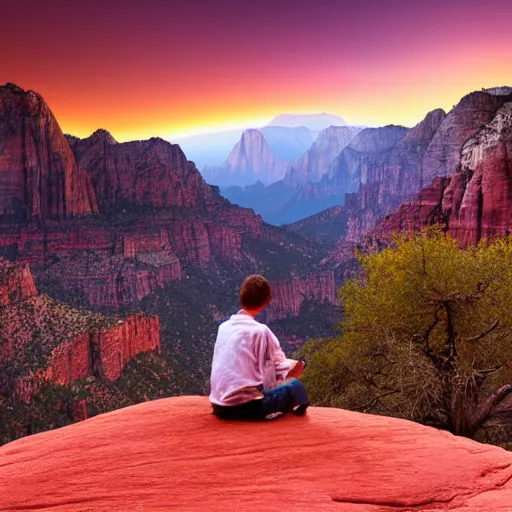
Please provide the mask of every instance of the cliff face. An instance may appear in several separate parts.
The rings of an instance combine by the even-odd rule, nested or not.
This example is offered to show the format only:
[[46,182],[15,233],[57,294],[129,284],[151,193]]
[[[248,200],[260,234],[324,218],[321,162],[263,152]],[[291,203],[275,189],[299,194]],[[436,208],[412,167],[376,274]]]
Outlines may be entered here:
[[[451,510],[455,512],[509,512],[512,501],[512,453],[404,420],[370,415],[332,408],[310,407],[305,418],[289,415],[261,425],[245,422],[222,422],[213,416],[207,398],[185,396],[147,402],[51,432],[32,436],[0,447],[0,492],[3,509],[31,511],[46,509],[97,512],[135,509],[152,511],[168,509],[170,496],[176,509],[201,512],[206,510],[272,512],[286,510],[323,512],[432,511]],[[290,432],[295,444],[290,448]]]
[[75,154],[79,168],[89,173],[99,204],[103,211],[124,209],[134,211],[170,208],[198,208],[216,197],[215,190],[208,186],[201,178],[193,163],[188,161],[178,145],[173,145],[161,139],[155,138],[145,141],[117,143],[109,133],[104,130],[98,130],[88,138],[72,141],[72,148]]
[[97,206],[90,180],[86,174],[79,171],[68,144],[53,115],[41,96],[32,91],[27,92],[12,84],[8,84],[0,88],[0,218],[51,220],[93,214],[97,212]]
[[397,210],[380,221],[370,238],[374,238],[378,240],[388,239],[393,233],[417,231],[422,227],[443,222],[443,215],[441,203],[446,189],[450,182],[450,178],[444,178],[440,177],[435,179],[431,186],[424,188],[416,199],[401,204]]
[[262,133],[258,130],[251,129],[243,132],[241,139],[235,146],[225,163],[220,167],[205,167],[203,174],[208,183],[222,186],[237,185],[249,185],[254,183],[258,180],[265,184],[270,184],[278,181],[283,178],[289,167],[289,162],[280,161],[275,158]]
[[454,174],[443,198],[442,208],[452,235],[463,245],[474,244],[483,238],[492,238],[510,234],[512,222],[512,103],[508,103],[500,109],[494,119],[474,137],[466,142],[461,151],[460,171]]
[[494,118],[497,110],[508,100],[509,96],[499,96],[483,92],[474,92],[464,97],[448,114],[436,132],[423,158],[423,185],[427,186],[437,177],[447,177],[454,173],[460,162],[460,153],[464,143]]
[[35,285],[29,268],[27,264],[12,263],[0,257],[0,307],[20,302],[33,296],[37,295],[37,290]]
[[290,172],[287,178],[265,188],[258,184],[242,189],[231,187],[223,190],[223,194],[229,199],[245,207],[251,207],[267,221],[277,224],[293,223],[330,207],[344,204],[346,194],[357,190],[360,185],[377,178],[374,174],[382,171],[392,148],[409,131],[405,128],[391,125],[381,128],[368,128],[359,132],[334,160],[329,169],[318,183],[308,182],[296,185],[296,173]]
[[[271,279],[287,279],[290,275],[304,276],[315,272],[324,250],[288,231],[268,226],[252,211],[232,205],[219,194],[218,188],[207,185],[193,163],[189,162],[179,147],[159,139],[119,143],[105,130],[99,130],[86,139],[62,135],[52,116],[55,127],[46,135],[51,148],[61,147],[74,170],[88,179],[99,205],[97,215],[46,219],[38,224],[22,218],[10,221],[0,217],[0,255],[30,263],[39,289],[76,306],[106,311],[142,309],[150,314],[156,310],[165,315],[174,310],[179,317],[174,335],[183,332],[183,346],[207,323],[208,310],[227,312],[236,298],[235,286],[249,273],[264,273]],[[240,143],[237,156],[231,163],[267,172],[266,164],[271,161],[272,155],[260,132],[247,132]],[[5,114],[15,132],[24,121],[23,106],[20,102]],[[199,300],[204,300],[204,323],[195,331],[188,326],[197,324],[196,309]],[[296,315],[297,306],[289,301],[281,306],[281,314]],[[6,136],[0,142],[9,152],[19,142]],[[10,169],[23,176],[22,160],[14,162]],[[51,116],[49,109],[40,98],[40,109]],[[38,162],[46,157],[37,153],[41,146],[33,146]],[[166,344],[176,346],[172,337],[166,332]],[[52,191],[41,188],[42,197],[52,196]],[[185,300],[187,308],[178,305]],[[272,132],[282,132],[276,126]]]
[[20,367],[17,375],[8,375],[15,383],[4,382],[5,375],[0,380],[3,387],[14,386],[16,396],[28,401],[37,387],[35,376],[66,386],[77,380],[92,376],[109,381],[114,381],[119,377],[127,362],[140,353],[150,351],[160,352],[160,328],[158,318],[137,314],[121,320],[76,310],[45,295],[38,295],[28,265],[13,263],[0,259],[0,330],[2,334],[0,346],[0,365]]
[[294,187],[312,182],[316,182],[320,180],[330,167],[335,159],[344,148],[349,145],[357,134],[362,130],[358,127],[340,126],[332,126],[320,132],[312,146],[286,174],[284,178],[284,182],[287,186]]
[[272,300],[265,312],[265,318],[267,322],[290,317],[298,317],[302,303],[307,299],[311,299],[317,302],[322,303],[326,302],[333,305],[336,301],[336,291],[337,289],[333,272],[323,272],[325,273],[311,274],[305,278],[292,278],[291,280],[272,282]]
[[140,353],[151,351],[160,352],[160,327],[158,317],[146,317],[139,314],[120,320],[113,326],[94,332],[87,332],[77,336],[54,349],[49,358],[48,366],[44,373],[45,377],[58,384],[66,386],[77,380],[91,376],[95,376],[108,381],[114,381],[119,378],[127,362]]
[[449,178],[437,178],[432,185],[423,190],[418,198],[403,205],[379,224],[372,238],[378,239],[391,232],[404,229],[417,230],[429,224],[443,224],[462,246],[475,244],[483,238],[492,238],[510,234],[512,223],[512,176],[510,170],[512,166],[512,103],[506,103],[496,114],[493,120],[481,129],[477,134],[466,141],[461,150],[457,171]]

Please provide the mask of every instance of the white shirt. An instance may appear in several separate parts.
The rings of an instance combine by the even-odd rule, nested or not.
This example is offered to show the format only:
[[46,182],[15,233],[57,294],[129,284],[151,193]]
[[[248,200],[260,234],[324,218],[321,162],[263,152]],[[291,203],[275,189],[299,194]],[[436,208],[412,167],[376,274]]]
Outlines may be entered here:
[[278,339],[267,326],[258,322],[245,311],[241,310],[219,326],[212,363],[210,402],[218,405],[227,406],[239,405],[254,399],[263,398],[263,394],[257,388],[263,384],[263,389],[270,389],[284,380],[296,361],[287,359],[280,346]]

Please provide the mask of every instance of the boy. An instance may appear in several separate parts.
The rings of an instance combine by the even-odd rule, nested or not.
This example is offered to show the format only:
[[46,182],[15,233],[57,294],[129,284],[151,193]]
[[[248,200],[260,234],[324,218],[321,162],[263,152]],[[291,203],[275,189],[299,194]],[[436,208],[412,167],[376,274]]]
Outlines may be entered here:
[[306,362],[287,359],[276,337],[267,326],[256,321],[254,317],[266,307],[271,299],[271,289],[266,279],[258,275],[251,275],[245,279],[240,289],[240,301],[242,309],[219,326],[212,363],[210,400],[214,413],[221,418],[232,419],[261,419],[291,410],[297,415],[303,415],[309,405],[306,391],[302,383],[294,378],[284,381],[288,378],[301,376]]

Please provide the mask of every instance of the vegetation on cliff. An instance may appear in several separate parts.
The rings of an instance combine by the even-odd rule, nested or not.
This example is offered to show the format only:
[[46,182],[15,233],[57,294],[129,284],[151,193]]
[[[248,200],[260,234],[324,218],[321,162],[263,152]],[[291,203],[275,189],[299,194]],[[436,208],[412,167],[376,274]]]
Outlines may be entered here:
[[497,421],[512,416],[512,322],[512,238],[501,239],[463,249],[459,248],[454,240],[435,228],[408,237],[404,235],[395,237],[393,246],[379,253],[360,256],[363,275],[346,283],[340,290],[340,298],[344,306],[344,319],[339,325],[340,335],[332,339],[310,341],[300,352],[308,358],[308,369],[303,379],[315,404],[346,408],[366,412],[406,418],[469,437],[500,442],[511,438],[512,428],[510,421],[501,423]]

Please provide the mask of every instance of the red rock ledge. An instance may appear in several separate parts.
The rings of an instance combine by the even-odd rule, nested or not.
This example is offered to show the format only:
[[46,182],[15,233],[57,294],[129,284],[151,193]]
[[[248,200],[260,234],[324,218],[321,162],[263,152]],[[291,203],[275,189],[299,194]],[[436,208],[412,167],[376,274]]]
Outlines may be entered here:
[[212,415],[206,397],[179,397],[150,402],[98,416],[71,426],[21,439],[0,448],[0,511],[107,511],[140,512],[177,510],[182,511],[358,511],[437,511],[491,512],[512,511],[512,453],[405,421],[327,408],[312,408],[305,417],[285,417],[261,424],[223,422]]

